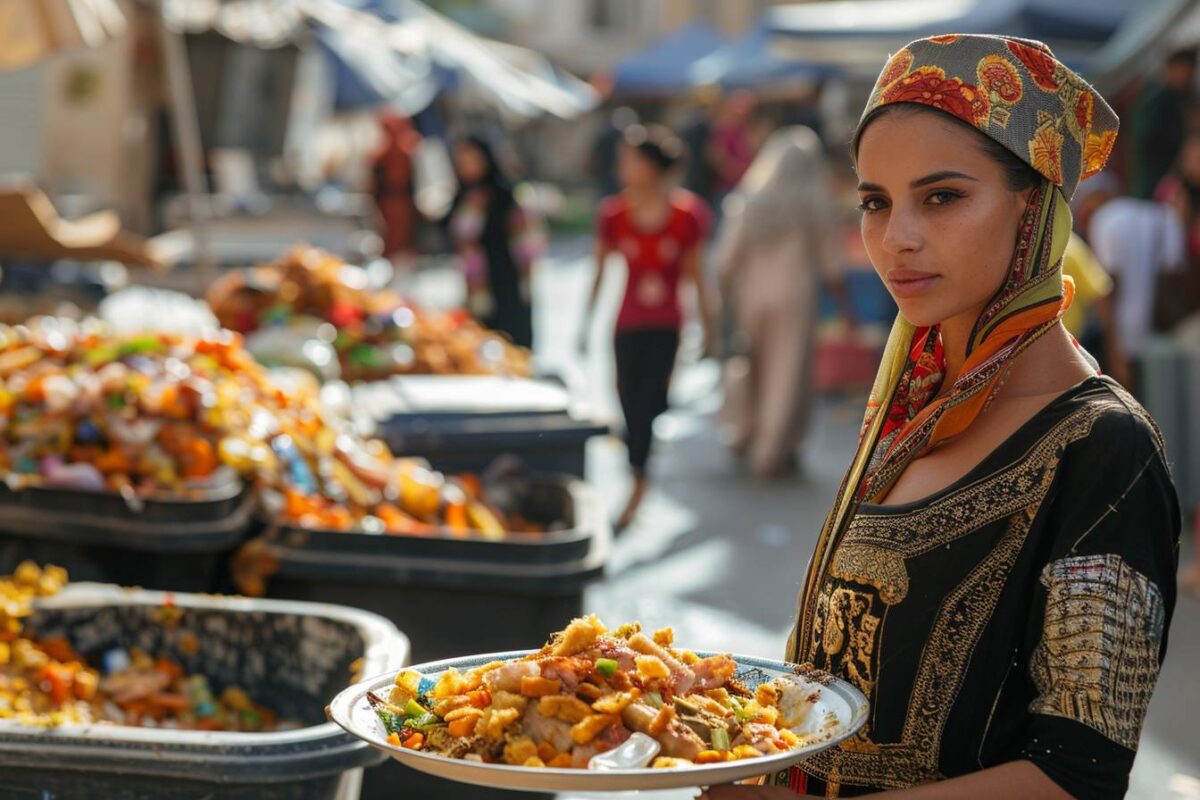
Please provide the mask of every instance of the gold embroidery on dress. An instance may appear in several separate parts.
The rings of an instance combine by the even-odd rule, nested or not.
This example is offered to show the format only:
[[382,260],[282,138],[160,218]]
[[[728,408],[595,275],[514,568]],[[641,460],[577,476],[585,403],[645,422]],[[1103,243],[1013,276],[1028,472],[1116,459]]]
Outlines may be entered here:
[[1159,669],[1159,654],[1165,614],[1160,591],[1149,579],[1133,569],[1117,554],[1067,557],[1047,565],[1040,578],[1048,593],[1043,636],[1031,659],[1031,671],[1040,696],[1030,705],[1031,712],[1062,717],[1080,722],[1127,749],[1136,750],[1140,731]]
[[1068,445],[1088,436],[1098,418],[1115,410],[1130,411],[1149,423],[1149,416],[1128,396],[1110,384],[1115,397],[1089,402],[1056,424],[1013,463],[918,510],[902,515],[860,513],[851,521],[816,600],[806,659],[849,679],[870,697],[879,679],[880,620],[888,606],[903,602],[908,592],[907,560],[965,537],[993,522],[1010,518],[1001,536],[988,554],[943,601],[936,614],[917,669],[899,742],[876,742],[869,727],[837,748],[819,753],[805,762],[804,770],[830,784],[897,789],[940,779],[939,759],[944,728],[971,657],[1056,474],[1060,456]]

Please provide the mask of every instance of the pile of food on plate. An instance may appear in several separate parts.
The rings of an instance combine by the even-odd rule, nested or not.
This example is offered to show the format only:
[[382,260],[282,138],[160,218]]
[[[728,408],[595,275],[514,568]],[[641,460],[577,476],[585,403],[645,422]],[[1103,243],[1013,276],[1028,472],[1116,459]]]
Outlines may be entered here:
[[[279,350],[300,352],[300,339],[326,340],[336,355],[342,380],[367,381],[408,374],[531,376],[531,353],[481,326],[466,311],[437,312],[417,307],[392,291],[368,289],[368,272],[312,247],[298,247],[274,263],[226,275],[212,286],[206,298],[223,327],[245,334],[281,328],[292,335]],[[273,350],[264,344],[264,355]]]
[[737,680],[738,665],[730,655],[701,656],[673,647],[673,632],[667,628],[648,635],[637,622],[609,631],[595,615],[575,620],[538,652],[513,661],[491,663],[464,673],[451,669],[432,680],[410,670],[400,672],[389,697],[368,695],[394,746],[435,753],[445,757],[528,767],[586,768],[593,757],[620,746],[637,733],[657,741],[659,753],[649,766],[660,768],[716,763],[775,754],[831,738],[839,725],[837,717],[816,707],[825,673],[790,675],[751,687]]
[[9,488],[43,487],[119,492],[132,501],[142,498],[203,498],[242,479],[259,485],[267,508],[283,523],[323,529],[421,535],[447,529],[456,534],[501,538],[516,525],[487,503],[479,481],[468,477],[448,479],[419,460],[395,458],[382,441],[365,439],[325,412],[317,389],[298,381],[282,382],[254,361],[237,334],[225,331],[199,336],[172,334],[114,334],[98,322],[41,317],[16,327],[0,326],[0,471]]
[[33,639],[25,633],[23,620],[32,613],[32,600],[57,593],[68,582],[63,569],[48,565],[44,570],[31,562],[22,563],[13,575],[0,580],[0,718],[37,726],[100,723],[193,730],[263,732],[300,727],[298,722],[278,719],[273,711],[253,701],[244,690],[232,685],[215,694],[205,676],[187,673],[177,661],[135,650],[115,649],[104,654],[100,669],[91,665],[64,639]]

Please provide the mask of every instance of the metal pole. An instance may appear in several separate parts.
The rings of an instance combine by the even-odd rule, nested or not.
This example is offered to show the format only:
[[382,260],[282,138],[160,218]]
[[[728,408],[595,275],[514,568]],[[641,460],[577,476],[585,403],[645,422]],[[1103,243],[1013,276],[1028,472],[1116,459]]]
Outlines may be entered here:
[[203,148],[195,103],[190,67],[182,34],[170,30],[164,19],[160,21],[161,39],[168,85],[173,136],[182,179],[194,245],[194,266],[198,274],[200,287],[209,286],[217,277],[217,266],[211,249],[210,226],[212,215],[211,201],[203,170]]

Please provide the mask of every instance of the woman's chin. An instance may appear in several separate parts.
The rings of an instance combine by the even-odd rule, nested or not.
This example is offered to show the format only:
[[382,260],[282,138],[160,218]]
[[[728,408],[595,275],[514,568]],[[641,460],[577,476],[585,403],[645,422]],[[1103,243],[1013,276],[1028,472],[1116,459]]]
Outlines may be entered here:
[[905,299],[896,301],[900,313],[907,321],[916,327],[930,327],[936,325],[945,319],[944,309],[937,308],[935,304],[914,299]]

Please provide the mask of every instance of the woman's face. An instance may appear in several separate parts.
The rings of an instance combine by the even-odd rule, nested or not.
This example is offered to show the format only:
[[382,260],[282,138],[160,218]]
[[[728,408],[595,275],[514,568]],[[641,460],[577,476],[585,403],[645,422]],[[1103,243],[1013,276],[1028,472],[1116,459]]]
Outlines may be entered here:
[[460,143],[455,150],[455,159],[456,169],[461,180],[468,183],[480,182],[486,178],[488,167],[486,158],[477,147],[469,143]]
[[654,163],[647,158],[636,148],[627,144],[622,144],[619,150],[617,171],[620,184],[625,188],[646,188],[654,185],[662,180],[662,172]]
[[1010,190],[1002,167],[979,146],[974,134],[951,121],[939,119],[936,111],[917,111],[886,114],[871,123],[860,138],[857,163],[862,214],[861,230],[868,257],[905,317],[916,326],[927,326],[962,317],[971,325],[1000,287],[1012,259],[1018,227],[1027,203],[1027,193]]

